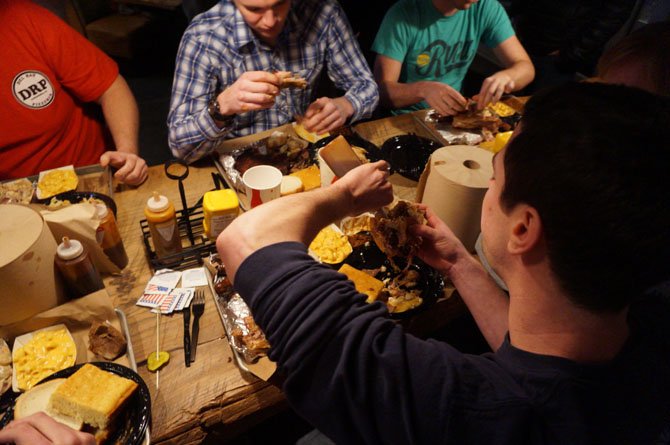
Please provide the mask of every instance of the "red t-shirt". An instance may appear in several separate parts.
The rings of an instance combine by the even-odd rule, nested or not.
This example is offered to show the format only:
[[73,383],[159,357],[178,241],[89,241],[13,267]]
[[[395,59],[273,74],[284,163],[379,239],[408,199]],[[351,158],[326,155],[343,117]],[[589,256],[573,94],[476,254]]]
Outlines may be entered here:
[[0,0],[0,104],[0,180],[34,175],[43,170],[72,164],[76,166],[96,164],[104,151],[114,149],[112,140],[106,135],[106,129],[87,103],[96,101],[110,86],[118,76],[118,67],[114,61],[64,22],[47,10],[25,0]]

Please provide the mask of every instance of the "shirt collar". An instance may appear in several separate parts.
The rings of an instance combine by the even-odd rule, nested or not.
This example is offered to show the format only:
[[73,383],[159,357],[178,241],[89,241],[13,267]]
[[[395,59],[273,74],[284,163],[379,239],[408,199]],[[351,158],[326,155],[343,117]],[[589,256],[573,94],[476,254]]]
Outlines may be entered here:
[[[234,6],[234,23],[233,27],[234,33],[234,40],[236,48],[240,49],[247,45],[252,44],[257,47],[266,45],[259,40],[245,21],[242,15],[238,9]],[[304,29],[300,25],[300,21],[296,12],[298,1],[293,1],[284,27],[278,38],[277,45],[281,45],[290,39],[297,39]]]

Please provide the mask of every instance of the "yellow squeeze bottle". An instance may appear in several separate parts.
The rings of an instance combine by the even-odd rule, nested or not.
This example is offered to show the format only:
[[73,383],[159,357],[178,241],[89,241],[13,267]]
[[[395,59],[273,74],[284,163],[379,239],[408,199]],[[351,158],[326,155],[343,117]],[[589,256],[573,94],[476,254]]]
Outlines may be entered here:
[[173,205],[166,196],[161,195],[154,190],[152,197],[148,199],[147,204],[144,210],[156,254],[160,258],[182,251],[181,240],[177,223],[175,209]]
[[239,202],[236,192],[230,189],[223,189],[206,192],[203,198],[203,211],[204,215],[203,224],[203,228],[206,235],[209,239],[214,240],[232,221],[239,213]]

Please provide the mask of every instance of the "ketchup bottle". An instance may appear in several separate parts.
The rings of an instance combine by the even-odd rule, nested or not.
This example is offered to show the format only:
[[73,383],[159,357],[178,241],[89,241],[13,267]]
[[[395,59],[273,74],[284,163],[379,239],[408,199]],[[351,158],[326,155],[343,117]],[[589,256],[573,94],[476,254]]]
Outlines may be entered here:
[[104,288],[103,282],[99,273],[93,264],[86,248],[78,240],[62,237],[62,243],[58,245],[55,260],[55,264],[63,277],[70,291],[71,296],[76,298],[84,296]]
[[100,221],[96,235],[98,241],[104,252],[115,265],[122,269],[127,266],[129,260],[122,241],[113,213],[109,211],[108,207],[103,204],[96,204],[96,213]]

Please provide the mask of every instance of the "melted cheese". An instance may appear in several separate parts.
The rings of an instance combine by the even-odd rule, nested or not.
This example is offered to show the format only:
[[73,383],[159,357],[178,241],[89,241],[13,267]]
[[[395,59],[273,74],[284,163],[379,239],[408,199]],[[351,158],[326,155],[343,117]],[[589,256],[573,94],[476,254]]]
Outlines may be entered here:
[[329,226],[327,226],[319,232],[309,247],[324,263],[336,264],[341,262],[352,252],[352,248],[346,236]]
[[18,386],[20,390],[28,390],[41,380],[53,373],[74,365],[76,358],[76,347],[70,335],[65,328],[54,330],[37,332],[25,345],[15,350],[13,358]]

